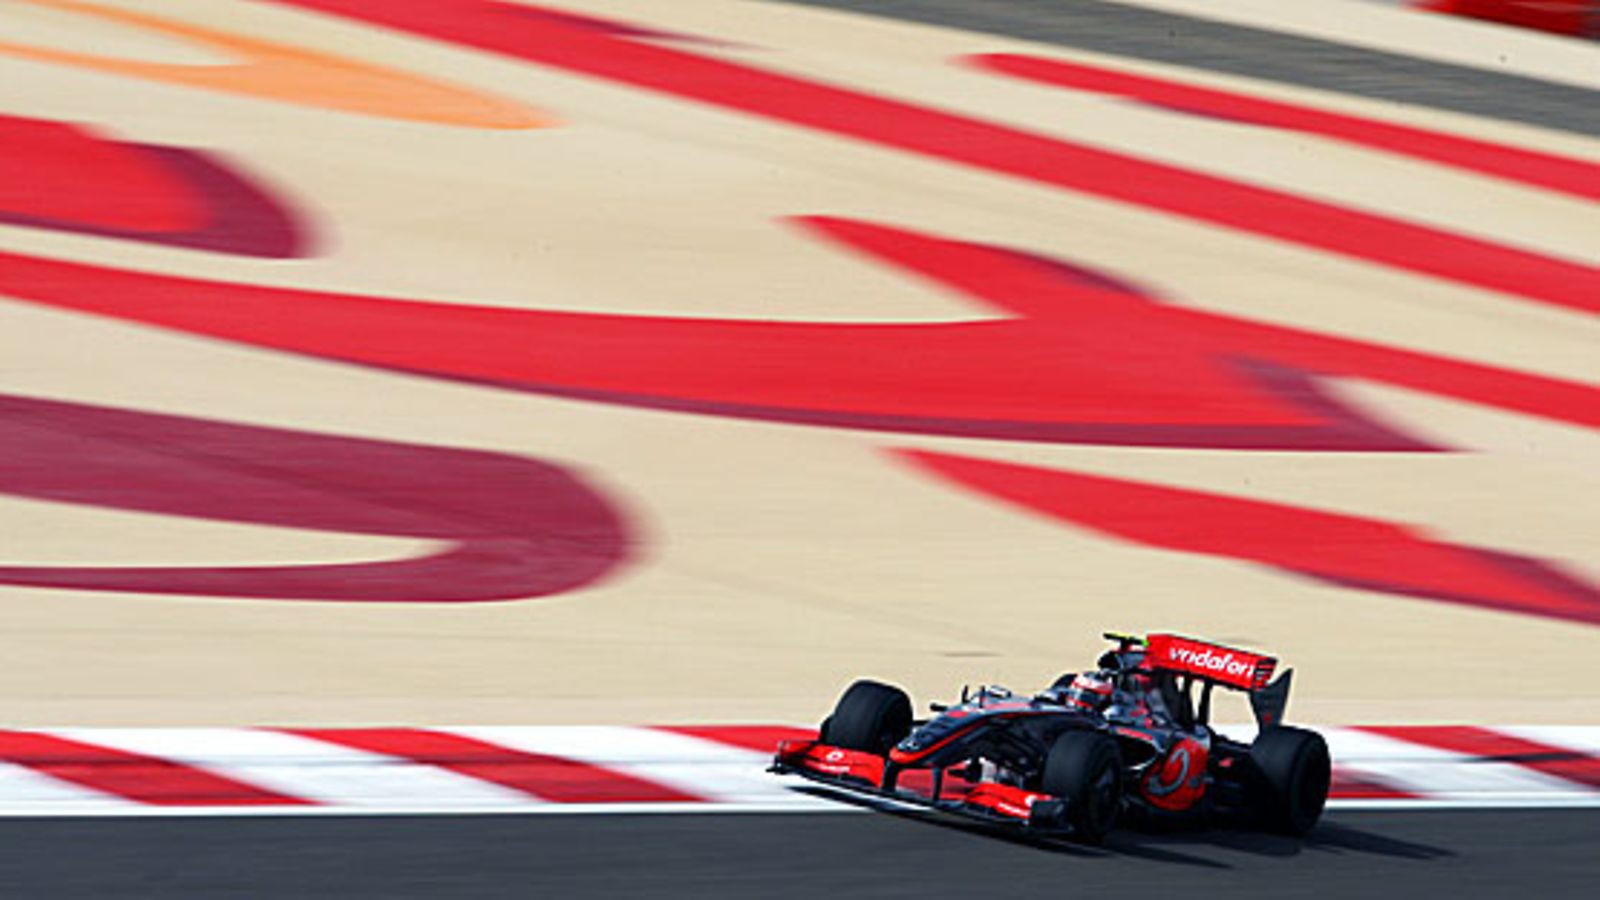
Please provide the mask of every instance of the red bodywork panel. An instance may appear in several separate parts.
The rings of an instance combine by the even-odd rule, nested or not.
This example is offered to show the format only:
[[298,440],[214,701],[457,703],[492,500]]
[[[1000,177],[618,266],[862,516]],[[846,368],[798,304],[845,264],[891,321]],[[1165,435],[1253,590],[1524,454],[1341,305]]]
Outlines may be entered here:
[[1181,812],[1193,808],[1205,794],[1207,787],[1207,776],[1209,753],[1205,745],[1192,738],[1186,737],[1175,744],[1160,763],[1150,767],[1139,782],[1140,796],[1153,807],[1174,812]]
[[1049,795],[1030,791],[1012,786],[989,782],[984,782],[975,787],[963,798],[966,804],[1025,821],[1029,819],[1033,805],[1036,801],[1054,799]]
[[1168,634],[1149,635],[1146,656],[1147,664],[1158,669],[1190,675],[1242,690],[1253,691],[1265,688],[1276,670],[1277,658]]
[[778,758],[787,764],[825,775],[861,779],[875,787],[882,786],[885,760],[876,754],[836,747],[813,741],[784,741],[779,744]]
[[[952,793],[965,805],[1024,822],[1029,821],[1034,804],[1039,801],[1056,799],[1050,795],[992,782],[981,782],[970,787],[956,778],[954,783],[946,782],[946,790],[938,793],[931,791],[934,782],[928,779],[931,770],[919,769],[904,773],[921,784],[901,784],[898,793],[905,799],[918,799],[922,802],[936,802]],[[871,753],[846,749],[817,742],[817,741],[781,741],[776,758],[785,765],[820,775],[860,780],[875,788],[882,788],[886,762],[884,758]]]

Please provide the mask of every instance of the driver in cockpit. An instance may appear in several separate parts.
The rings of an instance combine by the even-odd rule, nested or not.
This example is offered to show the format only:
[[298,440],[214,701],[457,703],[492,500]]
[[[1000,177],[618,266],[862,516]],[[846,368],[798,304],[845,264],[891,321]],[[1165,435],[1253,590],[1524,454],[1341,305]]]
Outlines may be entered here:
[[1167,707],[1149,672],[1138,669],[1122,673],[1111,669],[1101,669],[1096,671],[1079,673],[1063,686],[1060,682],[1041,696],[1052,702],[1071,708],[1136,722],[1152,718],[1169,718]]

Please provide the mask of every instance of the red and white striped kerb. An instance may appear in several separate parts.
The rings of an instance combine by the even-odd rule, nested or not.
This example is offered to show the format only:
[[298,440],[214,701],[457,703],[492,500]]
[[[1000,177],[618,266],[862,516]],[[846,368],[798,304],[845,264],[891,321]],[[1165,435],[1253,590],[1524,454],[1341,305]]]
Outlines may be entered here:
[[[795,783],[763,771],[778,740],[812,737],[809,730],[788,727],[719,725],[702,727],[532,726],[345,728],[72,728],[0,730],[0,815],[301,814],[316,813],[617,812],[808,811],[853,809],[792,788]],[[1600,726],[1478,727],[1460,726],[1323,727],[1335,758],[1334,806],[1385,807],[1470,806],[1600,806]]]

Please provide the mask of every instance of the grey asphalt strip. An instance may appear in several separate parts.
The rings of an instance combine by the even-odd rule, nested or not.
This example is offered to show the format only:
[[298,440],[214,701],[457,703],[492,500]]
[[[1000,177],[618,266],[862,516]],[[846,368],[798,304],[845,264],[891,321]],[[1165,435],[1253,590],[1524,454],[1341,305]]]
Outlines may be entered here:
[[1600,92],[1538,79],[1425,60],[1392,53],[1097,0],[777,0],[788,4],[825,7],[1011,37],[1069,47],[1488,117],[1588,135],[1600,135]]
[[72,819],[0,821],[0,895],[27,898],[422,897],[661,897],[740,898],[1053,896],[1057,897],[1404,898],[1505,898],[1533,888],[1541,900],[1590,896],[1600,874],[1600,811],[1336,812],[1305,842],[1260,834],[1221,832],[1116,835],[1106,848],[1039,848],[968,829],[879,814],[780,814]]

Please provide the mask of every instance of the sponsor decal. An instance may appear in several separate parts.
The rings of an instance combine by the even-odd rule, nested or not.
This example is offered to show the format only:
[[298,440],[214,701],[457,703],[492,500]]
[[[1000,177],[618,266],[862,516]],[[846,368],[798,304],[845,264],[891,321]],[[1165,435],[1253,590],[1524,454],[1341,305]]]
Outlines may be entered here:
[[1265,686],[1276,667],[1276,660],[1271,657],[1165,634],[1150,636],[1148,660],[1157,667],[1192,674],[1240,689],[1255,690]]
[[1190,668],[1214,670],[1241,677],[1251,671],[1253,661],[1238,660],[1232,652],[1221,654],[1210,648],[1200,652],[1184,647],[1172,647],[1169,651],[1169,658]]
[[1206,787],[1205,775],[1209,754],[1206,746],[1191,738],[1184,738],[1173,748],[1160,766],[1151,768],[1141,783],[1142,793],[1147,802],[1156,807],[1170,811],[1182,811],[1193,807],[1205,793]]

